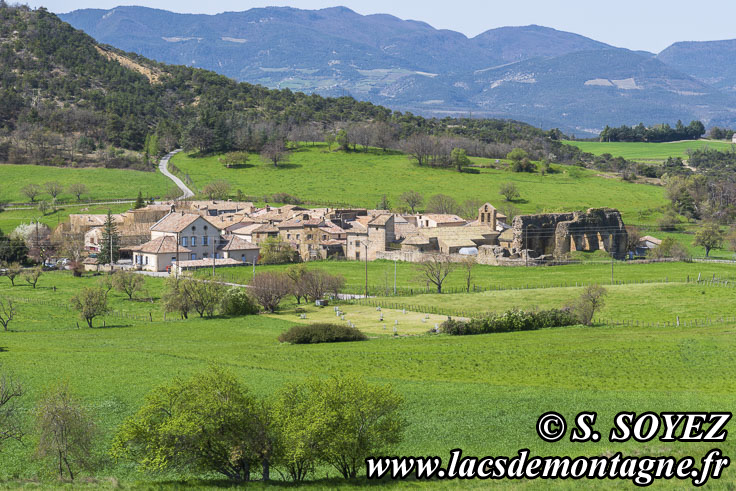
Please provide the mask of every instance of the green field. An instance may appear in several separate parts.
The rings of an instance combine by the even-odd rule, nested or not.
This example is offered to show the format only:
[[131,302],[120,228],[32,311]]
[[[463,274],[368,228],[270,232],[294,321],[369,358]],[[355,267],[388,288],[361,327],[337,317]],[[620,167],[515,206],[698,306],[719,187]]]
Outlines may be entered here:
[[345,204],[364,207],[376,207],[385,193],[393,207],[400,207],[399,195],[412,188],[426,197],[440,193],[452,196],[460,203],[469,199],[488,201],[499,207],[505,203],[497,191],[503,182],[515,182],[522,198],[511,204],[523,212],[566,211],[608,206],[621,209],[625,220],[637,221],[639,211],[657,209],[666,203],[662,187],[624,182],[617,178],[601,178],[598,172],[563,166],[555,166],[561,172],[544,176],[540,174],[514,173],[507,170],[485,168],[479,169],[480,174],[460,173],[449,169],[421,168],[401,154],[384,154],[378,151],[348,153],[340,152],[328,152],[324,144],[313,147],[303,146],[293,153],[288,162],[277,168],[253,154],[246,168],[225,168],[216,157],[196,158],[180,153],[171,160],[200,189],[215,179],[225,179],[232,184],[233,194],[238,188],[246,195],[258,197],[283,192],[317,204]]
[[[361,375],[374,382],[393,384],[405,398],[409,429],[396,455],[447,455],[451,449],[461,447],[465,455],[514,455],[521,447],[541,455],[598,455],[612,453],[683,456],[704,454],[714,444],[609,443],[605,437],[598,443],[573,444],[565,440],[553,445],[541,442],[534,429],[538,415],[554,409],[570,420],[579,411],[596,410],[600,429],[605,435],[618,411],[730,411],[736,401],[736,382],[732,376],[736,354],[736,328],[732,325],[692,328],[576,327],[527,332],[461,337],[438,335],[399,337],[383,336],[360,343],[291,346],[278,344],[276,336],[291,325],[286,314],[279,318],[259,317],[168,322],[119,319],[105,329],[76,329],[74,312],[37,302],[24,302],[12,332],[0,332],[0,360],[3,370],[12,370],[26,385],[23,406],[26,416],[46,386],[66,379],[95,417],[101,433],[100,454],[104,453],[116,427],[139,407],[147,391],[178,374],[190,374],[214,362],[226,365],[257,393],[265,396],[286,382],[333,374]],[[35,435],[31,431],[24,444],[9,443],[0,451],[0,477],[8,486],[45,480],[53,486],[53,478],[32,458]],[[65,301],[74,290],[97,281],[93,276],[75,280],[69,273],[50,273],[43,276],[35,293],[28,285],[11,288],[8,281],[0,282],[0,295]],[[96,475],[106,487],[113,476],[124,485],[168,485],[197,476],[141,474],[128,463],[109,461]],[[668,288],[699,288],[661,285],[642,294],[650,306],[673,303]],[[145,315],[151,302],[129,302],[115,292],[114,307]],[[734,290],[709,287],[702,303],[726,301],[720,293]],[[734,485],[736,474],[730,466],[717,486]],[[535,482],[536,488],[573,486],[571,482]],[[160,291],[160,279],[147,279],[150,292]],[[736,450],[731,439],[720,446],[728,456]],[[340,481],[320,481],[317,487],[332,488]],[[484,488],[488,483],[470,481],[468,487]],[[328,469],[321,469],[316,478],[323,479]],[[677,290],[676,299],[690,295]],[[500,483],[513,488],[520,483]],[[695,308],[687,301],[682,308]]]
[[32,208],[11,210],[5,210],[0,212],[0,229],[5,233],[9,233],[20,224],[25,223],[33,223],[38,221],[47,225],[52,229],[68,219],[69,214],[85,213],[100,214],[105,214],[109,210],[113,213],[121,213],[131,209],[131,203],[125,204],[82,205],[63,205],[58,207],[55,211],[53,210],[44,215],[36,208]]
[[670,157],[680,157],[686,160],[688,150],[694,150],[705,147],[718,150],[730,150],[733,146],[730,142],[710,140],[699,140],[695,141],[686,141],[662,143],[630,142],[589,142],[565,141],[565,143],[576,146],[582,150],[595,155],[610,154],[616,157],[622,157],[629,160],[646,162],[657,161],[663,161]]
[[[600,262],[549,267],[533,267],[527,268],[474,265],[471,284],[483,289],[534,288],[556,286],[572,286],[592,283],[611,284],[611,262],[606,260]],[[643,264],[635,262],[616,261],[614,265],[614,282],[683,282],[696,280],[699,275],[704,279],[718,278],[723,280],[736,279],[736,264],[671,262]],[[323,269],[333,274],[341,275],[346,279],[345,292],[363,293],[365,283],[365,263],[354,261],[319,261],[306,263],[306,267]],[[368,263],[368,284],[371,295],[392,295],[394,282],[394,261],[379,260]],[[414,288],[414,293],[425,292],[428,284],[413,263],[396,262],[396,284],[400,294]],[[224,281],[247,285],[253,275],[251,266],[219,269],[216,274]],[[457,267],[445,280],[444,287],[447,292],[465,288],[466,282],[465,271]],[[290,266],[284,265],[256,266],[256,272],[285,270]],[[201,270],[196,273],[196,277],[211,278],[211,270]],[[431,284],[429,290],[435,291]]]
[[[148,172],[119,169],[91,168],[67,168],[32,165],[20,165],[2,164],[0,168],[0,180],[3,184],[0,188],[0,202],[30,202],[20,189],[31,183],[43,186],[45,182],[58,181],[64,186],[64,192],[58,197],[59,201],[77,199],[66,191],[70,183],[79,182],[84,183],[89,191],[82,196],[82,200],[121,199],[135,199],[139,191],[146,197],[163,196],[172,185],[171,181],[158,172]],[[35,201],[52,200],[44,189]]]

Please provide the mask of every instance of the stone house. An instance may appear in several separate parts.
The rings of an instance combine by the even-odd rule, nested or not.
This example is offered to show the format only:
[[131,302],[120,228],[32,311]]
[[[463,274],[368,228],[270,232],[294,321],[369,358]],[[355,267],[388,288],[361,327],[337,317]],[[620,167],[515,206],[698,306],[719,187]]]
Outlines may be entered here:
[[449,227],[461,227],[467,224],[467,221],[456,215],[450,214],[426,214],[424,215],[417,215],[416,224],[417,228],[426,228]]
[[185,256],[180,253],[178,260],[195,260],[210,257],[217,245],[220,237],[220,231],[201,215],[181,212],[172,212],[151,227],[151,240],[164,236],[173,237],[181,247],[188,248],[189,252]]
[[394,214],[383,214],[375,216],[360,217],[352,223],[353,227],[347,233],[346,258],[356,260],[365,260],[367,255],[367,260],[371,261],[376,259],[377,253],[384,252],[392,245],[396,244],[396,240],[394,228]]

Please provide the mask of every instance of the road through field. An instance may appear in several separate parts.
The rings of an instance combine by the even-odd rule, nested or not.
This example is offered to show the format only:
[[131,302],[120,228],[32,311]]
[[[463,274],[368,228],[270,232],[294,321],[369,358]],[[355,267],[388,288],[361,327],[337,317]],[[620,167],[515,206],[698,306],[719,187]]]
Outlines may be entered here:
[[182,151],[182,149],[178,149],[169,153],[160,160],[159,167],[161,173],[173,181],[176,185],[183,193],[178,199],[186,199],[194,196],[194,193],[184,184],[182,180],[168,171],[167,166],[170,159],[176,154]]

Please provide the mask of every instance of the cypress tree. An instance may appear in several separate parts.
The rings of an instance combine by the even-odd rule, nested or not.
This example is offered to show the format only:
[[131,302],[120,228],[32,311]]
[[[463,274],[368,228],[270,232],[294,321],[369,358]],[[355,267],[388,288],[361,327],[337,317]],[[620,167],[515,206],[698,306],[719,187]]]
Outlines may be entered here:
[[136,200],[134,205],[134,209],[139,209],[144,207],[145,205],[145,201],[143,198],[142,193],[139,189],[139,192]]
[[110,210],[108,210],[107,218],[103,227],[101,248],[98,257],[98,262],[101,264],[113,263],[119,259],[120,238],[117,227],[114,221]]

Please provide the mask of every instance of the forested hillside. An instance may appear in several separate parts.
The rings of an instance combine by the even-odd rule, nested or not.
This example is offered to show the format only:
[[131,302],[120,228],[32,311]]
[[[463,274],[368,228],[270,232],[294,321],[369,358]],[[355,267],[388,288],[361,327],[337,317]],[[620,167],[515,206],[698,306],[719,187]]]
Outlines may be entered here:
[[6,6],[0,7],[0,62],[4,68],[0,75],[0,161],[52,165],[102,165],[109,167],[151,168],[148,157],[181,145],[207,153],[235,150],[259,151],[272,140],[322,140],[325,133],[343,129],[352,144],[372,144],[395,147],[412,135],[419,133],[452,138],[454,146],[467,147],[470,154],[494,157],[503,156],[514,147],[524,147],[533,157],[542,158],[552,154],[559,160],[575,158],[579,151],[558,142],[559,132],[547,132],[515,121],[464,119],[426,119],[346,97],[328,98],[240,83],[212,72],[188,67],[167,65],[96,43],[92,38],[47,11]]

